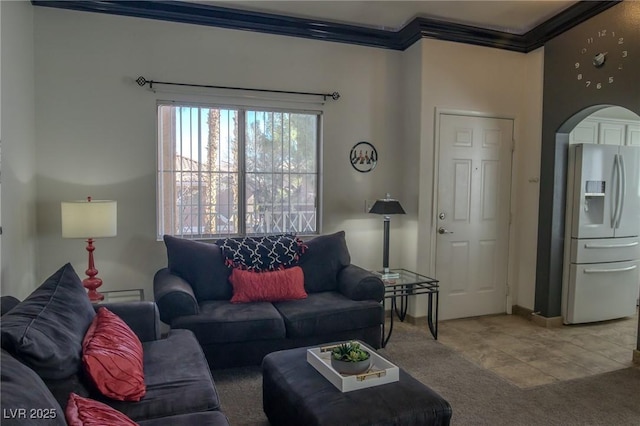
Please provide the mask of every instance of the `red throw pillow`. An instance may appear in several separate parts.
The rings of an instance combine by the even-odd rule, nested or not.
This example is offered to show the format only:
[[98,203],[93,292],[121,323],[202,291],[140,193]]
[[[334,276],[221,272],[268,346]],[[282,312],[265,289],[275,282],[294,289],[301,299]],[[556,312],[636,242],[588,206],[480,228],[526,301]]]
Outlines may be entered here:
[[233,287],[233,295],[231,299],[231,303],[243,303],[265,301],[271,302],[280,301],[302,299],[306,298],[307,294],[304,288],[304,278],[302,269],[297,266],[291,268],[280,270],[264,272],[253,272],[240,269],[234,268],[229,279]]
[[124,321],[104,307],[100,307],[83,340],[83,353],[82,358],[85,371],[96,387],[103,395],[121,401],[138,401],[146,394],[146,386],[144,382],[143,361],[143,351],[141,342],[132,330],[128,327]]
[[106,425],[113,426],[137,426],[138,424],[134,422],[122,413],[103,403],[90,399],[82,397],[74,393],[71,393],[65,410],[65,417],[69,426],[102,426]]

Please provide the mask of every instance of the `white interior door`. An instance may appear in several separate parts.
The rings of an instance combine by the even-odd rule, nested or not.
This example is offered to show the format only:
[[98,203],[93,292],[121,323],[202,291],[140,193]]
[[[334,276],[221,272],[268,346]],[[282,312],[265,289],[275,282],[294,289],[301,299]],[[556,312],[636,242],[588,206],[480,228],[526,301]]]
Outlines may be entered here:
[[439,117],[438,146],[438,169],[436,198],[436,247],[435,276],[440,282],[440,318],[449,319],[506,312],[506,292],[507,286],[511,167],[513,139],[513,120],[496,118],[440,113]]

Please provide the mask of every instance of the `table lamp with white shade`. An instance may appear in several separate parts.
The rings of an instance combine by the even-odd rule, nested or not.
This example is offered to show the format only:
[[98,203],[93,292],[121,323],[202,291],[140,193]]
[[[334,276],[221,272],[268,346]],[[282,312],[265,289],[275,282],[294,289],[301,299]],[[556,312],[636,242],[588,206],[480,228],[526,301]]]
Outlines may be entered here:
[[104,299],[104,296],[95,290],[102,285],[102,280],[97,277],[98,271],[95,267],[93,253],[95,249],[93,244],[95,238],[113,237],[117,235],[117,202],[109,200],[93,200],[90,196],[85,200],[61,202],[62,238],[86,238],[88,255],[88,268],[85,272],[88,277],[83,280],[83,285],[88,291],[88,297],[93,303]]

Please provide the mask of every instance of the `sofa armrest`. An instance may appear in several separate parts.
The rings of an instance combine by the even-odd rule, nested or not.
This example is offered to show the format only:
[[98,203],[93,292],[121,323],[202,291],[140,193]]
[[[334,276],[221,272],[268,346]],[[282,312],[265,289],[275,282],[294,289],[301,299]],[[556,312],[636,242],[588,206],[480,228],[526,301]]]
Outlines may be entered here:
[[385,289],[384,284],[380,278],[373,273],[355,265],[348,265],[339,272],[337,276],[339,292],[353,300],[374,300],[379,302],[383,300]]
[[154,275],[154,297],[160,313],[160,319],[165,323],[170,325],[175,318],[188,315],[197,315],[199,312],[199,307],[193,290],[189,283],[180,277],[171,273],[168,268],[162,268]]
[[142,301],[138,302],[122,302],[106,303],[94,305],[96,311],[101,307],[105,307],[123,320],[132,330],[142,342],[151,341],[159,339],[161,335],[160,326],[160,320],[158,310],[156,304],[150,301]]

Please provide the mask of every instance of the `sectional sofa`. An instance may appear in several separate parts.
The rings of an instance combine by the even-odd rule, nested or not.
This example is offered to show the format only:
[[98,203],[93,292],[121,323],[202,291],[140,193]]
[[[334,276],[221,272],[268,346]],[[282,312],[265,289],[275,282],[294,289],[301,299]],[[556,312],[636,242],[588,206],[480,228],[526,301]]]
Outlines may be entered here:
[[[54,274],[22,302],[9,296],[2,297],[2,311],[1,323],[2,345],[0,365],[1,371],[1,408],[3,425],[68,425],[65,416],[72,392],[91,405],[92,412],[82,412],[81,417],[95,415],[104,416],[107,409],[143,425],[228,425],[228,420],[220,410],[220,401],[207,362],[194,335],[189,330],[171,330],[166,337],[160,337],[160,322],[156,305],[152,302],[142,302],[96,305],[90,303],[83,286],[71,265],[67,264]],[[106,308],[124,321],[140,340],[143,351],[144,383],[147,391],[139,401],[118,400],[107,397],[99,391],[88,377],[83,366],[83,340],[96,315],[96,309]],[[124,424],[103,418],[95,423],[83,424]],[[109,345],[116,348],[119,344],[116,335]],[[96,408],[103,403],[107,408]]]

